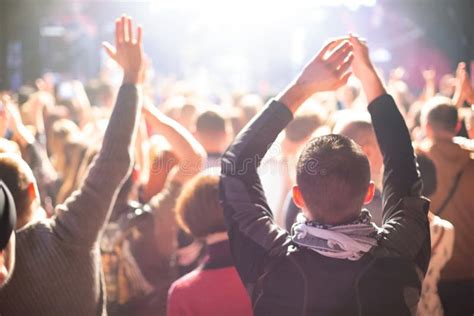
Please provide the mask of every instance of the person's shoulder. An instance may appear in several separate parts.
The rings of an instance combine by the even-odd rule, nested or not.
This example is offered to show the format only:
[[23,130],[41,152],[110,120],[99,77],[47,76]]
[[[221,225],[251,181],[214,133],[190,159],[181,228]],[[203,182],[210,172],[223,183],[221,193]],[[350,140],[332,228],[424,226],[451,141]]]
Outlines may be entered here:
[[444,241],[449,243],[449,242],[454,240],[455,233],[455,229],[454,225],[450,222],[435,215],[431,221],[430,222],[430,226],[431,238],[439,238],[442,240],[446,240]]
[[433,219],[430,223],[430,226],[442,228],[445,230],[449,230],[450,231],[454,230],[454,227],[451,222],[448,221],[440,217],[435,215]]
[[472,153],[474,153],[474,140],[463,137],[458,136],[453,138],[453,142],[458,145],[463,149]]
[[426,140],[415,142],[413,144],[414,150],[417,155],[423,154],[428,155],[433,145],[432,141],[428,140],[430,139],[424,139]]
[[52,233],[53,231],[54,226],[56,225],[55,221],[55,217],[51,217],[53,218],[46,218],[33,221],[29,223],[17,230],[16,231],[17,236],[36,234],[47,233]]
[[170,293],[175,292],[181,292],[179,293],[185,292],[191,290],[196,287],[196,286],[199,281],[202,271],[198,270],[194,270],[184,275],[178,279],[174,282],[173,283],[170,288]]
[[31,246],[36,247],[40,244],[47,245],[52,245],[51,240],[55,239],[54,228],[56,224],[53,218],[47,218],[32,222],[17,230],[16,235],[17,244],[22,248],[27,249],[31,247]]

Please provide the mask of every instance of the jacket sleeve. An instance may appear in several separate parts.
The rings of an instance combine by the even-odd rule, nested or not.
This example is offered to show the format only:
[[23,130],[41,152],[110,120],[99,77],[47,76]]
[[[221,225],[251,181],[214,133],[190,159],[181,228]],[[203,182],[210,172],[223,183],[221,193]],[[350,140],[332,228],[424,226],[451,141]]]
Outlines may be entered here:
[[256,281],[262,272],[266,258],[284,255],[288,244],[290,240],[286,231],[280,228],[274,223],[272,213],[267,203],[265,196],[257,171],[258,166],[269,148],[283,128],[291,121],[292,115],[286,106],[273,100],[241,132],[223,156],[220,185],[220,196],[223,207],[234,262],[241,277],[247,287]]
[[429,200],[421,196],[422,183],[418,169],[416,159],[407,127],[391,95],[382,95],[373,101],[369,106],[369,110],[378,142],[383,155],[384,163],[383,191],[382,195],[383,205],[383,230],[381,244],[387,251],[406,257],[414,261],[425,273],[429,262],[430,252],[430,235],[427,214],[429,207]]
[[158,249],[158,255],[163,258],[166,262],[170,262],[177,249],[177,242],[176,238],[178,229],[175,217],[175,212],[174,212],[176,201],[182,188],[180,183],[173,181],[168,181],[162,191],[153,197],[148,204],[151,207],[154,219],[154,234]]
[[55,232],[65,241],[87,246],[91,246],[96,242],[103,227],[108,219],[117,194],[125,178],[131,171],[133,152],[133,142],[140,110],[138,88],[134,85],[123,85],[120,89],[115,106],[106,130],[101,150],[91,166],[83,183],[80,188],[67,198],[64,204],[58,206],[55,222]]

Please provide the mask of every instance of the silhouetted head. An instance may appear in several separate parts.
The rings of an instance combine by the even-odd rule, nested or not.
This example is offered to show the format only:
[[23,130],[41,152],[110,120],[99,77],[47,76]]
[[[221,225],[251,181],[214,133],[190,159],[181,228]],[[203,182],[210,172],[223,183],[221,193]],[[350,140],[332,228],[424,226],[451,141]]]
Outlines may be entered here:
[[197,175],[186,184],[178,197],[175,210],[178,222],[182,228],[196,238],[205,238],[212,234],[226,232],[226,228],[224,220],[223,210],[219,200],[219,176],[202,173]]
[[435,138],[451,138],[455,136],[457,132],[458,123],[459,121],[457,108],[453,105],[451,99],[444,97],[436,97],[429,100],[422,109],[421,116],[421,122],[427,137],[432,139]]
[[31,221],[35,216],[36,206],[40,206],[38,188],[37,190],[36,180],[31,169],[25,161],[19,156],[15,154],[0,154],[0,178],[9,190],[13,198],[15,204],[17,217],[16,228],[20,228]]
[[12,274],[15,261],[15,234],[14,230],[16,225],[16,212],[14,200],[7,186],[0,179],[0,288],[2,288],[9,280]]
[[368,159],[359,145],[345,136],[332,134],[312,139],[305,147],[300,156],[297,166],[297,184],[293,190],[294,202],[302,208],[307,218],[316,220],[322,223],[334,225],[346,223],[355,219],[360,213],[363,204],[368,203],[372,200],[374,192],[374,185],[370,181],[370,168]]
[[209,110],[202,113],[197,117],[194,136],[203,146],[208,154],[213,153],[223,153],[229,144],[230,136],[230,129],[226,120],[218,111]]

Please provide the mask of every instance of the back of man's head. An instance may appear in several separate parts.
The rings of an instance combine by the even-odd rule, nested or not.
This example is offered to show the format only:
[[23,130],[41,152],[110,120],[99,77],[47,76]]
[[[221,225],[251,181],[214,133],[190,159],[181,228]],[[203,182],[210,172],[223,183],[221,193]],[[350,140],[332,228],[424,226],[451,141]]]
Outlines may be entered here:
[[13,198],[7,186],[0,180],[0,289],[8,282],[12,274],[15,260],[15,235],[14,231],[16,226],[16,212]]
[[338,122],[334,128],[333,133],[342,135],[347,137],[355,141],[359,146],[363,146],[372,142],[376,140],[375,133],[372,125],[370,121],[361,119],[349,119],[342,122]]
[[209,110],[200,114],[196,120],[195,135],[197,139],[205,149],[208,154],[213,153],[222,153],[228,145],[229,139],[230,139],[229,130],[226,120],[221,114],[216,111]]
[[314,219],[329,224],[340,223],[352,219],[360,213],[370,182],[370,171],[369,162],[366,156],[355,142],[345,136],[332,134],[313,139],[306,145],[302,152],[297,165],[297,183],[306,207]]
[[34,177],[30,168],[25,161],[15,154],[0,154],[0,179],[3,181],[10,191],[15,203],[18,221],[21,222],[31,214],[28,213],[31,203],[33,202],[31,193],[29,190],[31,189],[31,185],[35,183]]
[[452,104],[451,99],[444,97],[435,97],[427,102],[422,110],[421,119],[424,126],[428,126],[433,132],[435,134],[446,134],[444,133],[455,135],[458,122],[458,112],[456,107]]
[[297,143],[302,141],[306,141],[314,132],[317,129],[322,125],[322,120],[318,114],[314,113],[305,113],[300,115],[296,115],[294,119],[289,123],[285,130],[286,136],[291,142]]
[[204,112],[199,115],[196,121],[196,131],[201,134],[208,134],[213,135],[217,134],[226,133],[226,123],[225,118],[216,111],[209,110]]

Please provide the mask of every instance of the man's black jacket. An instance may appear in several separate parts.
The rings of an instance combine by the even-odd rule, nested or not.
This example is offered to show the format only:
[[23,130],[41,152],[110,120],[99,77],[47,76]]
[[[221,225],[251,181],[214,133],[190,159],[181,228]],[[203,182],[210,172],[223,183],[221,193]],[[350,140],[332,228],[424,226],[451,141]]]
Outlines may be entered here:
[[223,157],[220,193],[235,265],[252,298],[255,315],[409,315],[415,313],[423,278],[428,266],[430,255],[430,236],[427,215],[430,202],[421,196],[421,182],[407,127],[391,96],[382,95],[368,105],[378,141],[384,157],[383,206],[384,226],[378,237],[378,245],[357,261],[352,261],[325,257],[311,250],[296,246],[287,232],[275,224],[257,173],[257,169],[264,155],[277,136],[292,119],[292,115],[286,106],[273,100],[238,136]]

